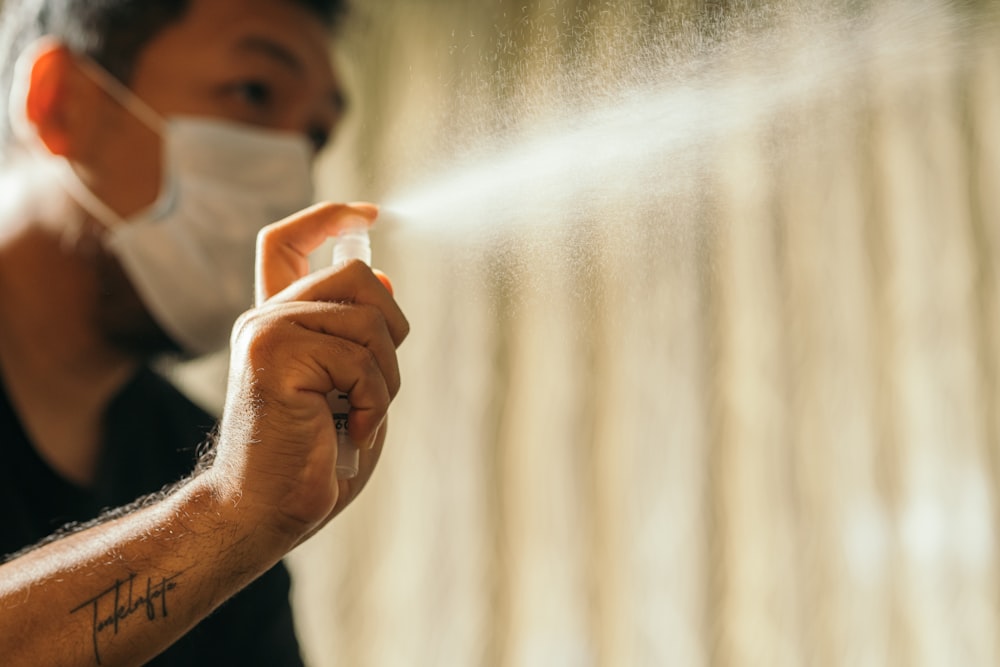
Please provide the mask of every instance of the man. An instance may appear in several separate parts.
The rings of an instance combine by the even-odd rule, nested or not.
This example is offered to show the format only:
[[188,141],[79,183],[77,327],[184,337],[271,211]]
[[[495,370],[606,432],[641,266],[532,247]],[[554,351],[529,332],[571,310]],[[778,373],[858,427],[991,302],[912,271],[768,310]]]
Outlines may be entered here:
[[[288,0],[5,0],[1,47],[7,50],[4,85],[9,90],[0,207],[0,551],[10,556],[0,568],[0,663],[5,665],[301,665],[288,611],[288,580],[278,561],[342,510],[364,486],[382,449],[385,413],[400,384],[395,352],[409,328],[382,278],[357,261],[308,275],[307,254],[345,225],[370,224],[378,212],[371,205],[313,207],[270,226],[258,238],[256,306],[241,316],[231,334],[231,369],[225,410],[210,454],[191,475],[212,420],[147,368],[163,352],[200,353],[226,340],[236,313],[251,305],[253,289],[242,278],[259,227],[306,204],[310,162],[336,127],[343,100],[326,50],[340,3]],[[361,450],[359,474],[351,480],[336,480],[336,437],[326,397],[334,391],[349,393],[349,433]],[[117,509],[92,521],[105,506]]]

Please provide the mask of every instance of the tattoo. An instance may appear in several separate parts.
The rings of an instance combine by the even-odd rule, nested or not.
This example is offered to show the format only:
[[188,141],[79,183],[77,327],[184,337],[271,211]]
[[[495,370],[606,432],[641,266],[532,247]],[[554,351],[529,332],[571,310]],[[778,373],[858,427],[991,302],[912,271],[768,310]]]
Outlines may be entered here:
[[178,586],[175,580],[179,574],[163,578],[156,582],[149,576],[144,586],[137,584],[137,575],[133,573],[125,580],[116,579],[115,584],[82,603],[70,611],[71,615],[89,608],[92,615],[92,641],[95,659],[98,666],[102,664],[100,652],[100,633],[111,630],[114,636],[119,633],[122,622],[137,612],[144,611],[147,621],[151,622],[168,616],[168,594]]

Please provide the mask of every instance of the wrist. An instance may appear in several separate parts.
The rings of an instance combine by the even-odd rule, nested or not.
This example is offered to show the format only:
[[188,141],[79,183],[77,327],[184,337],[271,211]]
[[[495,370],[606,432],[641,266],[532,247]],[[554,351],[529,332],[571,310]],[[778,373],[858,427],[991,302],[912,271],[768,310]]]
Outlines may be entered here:
[[293,538],[272,527],[273,521],[267,508],[257,504],[245,496],[242,486],[213,467],[194,478],[180,492],[184,512],[207,518],[205,524],[218,537],[219,551],[241,568],[259,573],[264,572],[284,557],[296,542]]

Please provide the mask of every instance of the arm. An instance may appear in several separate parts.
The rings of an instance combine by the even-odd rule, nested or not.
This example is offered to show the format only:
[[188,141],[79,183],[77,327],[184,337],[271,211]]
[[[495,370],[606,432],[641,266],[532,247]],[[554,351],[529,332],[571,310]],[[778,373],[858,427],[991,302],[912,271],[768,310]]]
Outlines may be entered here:
[[[308,276],[307,255],[348,216],[375,217],[372,209],[326,205],[314,208],[264,230],[258,249],[258,306],[243,316],[233,332],[230,383],[214,461],[211,468],[152,505],[40,547],[0,566],[0,652],[6,665],[134,665],[149,660],[323,525],[355,497],[369,477],[382,449],[385,412],[399,385],[395,349],[407,333],[407,323],[380,279],[360,263]],[[335,390],[348,392],[352,403],[350,429],[354,440],[365,444],[359,477],[349,482],[335,480],[336,445],[325,394]]]
[[9,665],[139,665],[164,649],[231,595],[245,586],[282,556],[280,542],[264,534],[254,535],[235,503],[218,495],[208,472],[157,503],[120,518],[63,538],[0,566],[0,654]]

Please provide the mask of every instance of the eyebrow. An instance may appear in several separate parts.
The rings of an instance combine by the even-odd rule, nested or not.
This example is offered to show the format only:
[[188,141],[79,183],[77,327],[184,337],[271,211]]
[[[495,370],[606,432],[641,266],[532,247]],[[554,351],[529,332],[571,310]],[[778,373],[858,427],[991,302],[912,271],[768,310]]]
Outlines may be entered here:
[[[300,75],[305,72],[305,66],[298,56],[292,51],[280,43],[265,37],[254,35],[249,35],[240,40],[236,47],[240,50],[261,54],[280,64],[292,72]],[[337,114],[341,115],[346,112],[348,104],[346,96],[339,86],[335,86],[330,93],[329,100]]]

